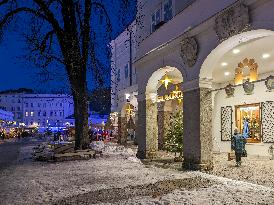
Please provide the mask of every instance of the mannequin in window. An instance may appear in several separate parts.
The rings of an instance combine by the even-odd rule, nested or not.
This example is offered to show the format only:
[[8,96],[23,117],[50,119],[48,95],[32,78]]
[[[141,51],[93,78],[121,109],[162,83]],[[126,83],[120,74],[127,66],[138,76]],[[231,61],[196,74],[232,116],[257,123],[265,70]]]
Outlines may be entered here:
[[243,130],[242,134],[243,132],[242,136],[246,139],[247,138],[249,138],[249,119],[247,115],[245,118],[244,116]]

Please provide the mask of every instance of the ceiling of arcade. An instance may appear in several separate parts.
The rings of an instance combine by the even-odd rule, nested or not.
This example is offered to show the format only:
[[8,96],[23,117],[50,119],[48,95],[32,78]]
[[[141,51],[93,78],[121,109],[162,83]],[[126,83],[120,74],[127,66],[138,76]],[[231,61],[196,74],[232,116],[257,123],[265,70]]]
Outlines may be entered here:
[[233,80],[235,76],[235,69],[239,66],[236,66],[246,58],[250,59],[254,59],[258,66],[258,74],[268,73],[272,71],[274,72],[274,36],[269,36],[267,37],[263,37],[251,40],[247,42],[241,44],[235,47],[222,56],[219,60],[217,60],[214,66],[212,76],[214,83],[223,83],[228,82]]

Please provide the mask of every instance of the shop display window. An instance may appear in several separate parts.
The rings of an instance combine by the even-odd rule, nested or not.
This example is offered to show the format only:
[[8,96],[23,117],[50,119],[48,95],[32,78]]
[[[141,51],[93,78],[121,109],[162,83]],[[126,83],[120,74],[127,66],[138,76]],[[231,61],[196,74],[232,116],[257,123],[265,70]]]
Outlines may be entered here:
[[236,125],[239,130],[244,137],[246,138],[248,143],[257,143],[261,142],[261,120],[260,109],[260,105],[261,104],[257,103],[255,104],[243,105],[239,105],[235,106],[236,121]]

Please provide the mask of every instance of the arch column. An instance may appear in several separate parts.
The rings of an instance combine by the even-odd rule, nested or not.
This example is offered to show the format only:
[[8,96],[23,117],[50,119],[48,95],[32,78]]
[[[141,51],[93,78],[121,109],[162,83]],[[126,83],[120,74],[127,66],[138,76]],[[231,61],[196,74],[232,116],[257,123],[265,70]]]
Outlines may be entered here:
[[158,149],[158,134],[157,113],[157,103],[153,102],[153,101],[150,96],[140,95],[142,96],[138,96],[138,123],[137,128],[136,139],[138,144],[138,148],[137,157],[142,158],[154,158],[156,157],[156,153]]
[[184,135],[183,139],[184,147],[183,151],[184,157],[183,167],[187,169],[196,170],[211,170],[213,167],[213,148],[212,125],[212,99],[211,88],[206,84],[199,82],[199,80],[193,80],[193,81],[184,83],[184,87],[183,91],[184,97],[183,109],[184,115]]
[[147,97],[146,102],[146,157],[149,158],[155,158],[158,150],[158,126],[157,113],[158,115],[157,103],[153,102],[149,97]]
[[126,124],[127,126],[127,121],[126,117],[121,115],[122,114],[119,114],[118,119],[118,143],[124,145],[127,143],[127,138],[128,132],[127,134],[127,129]]

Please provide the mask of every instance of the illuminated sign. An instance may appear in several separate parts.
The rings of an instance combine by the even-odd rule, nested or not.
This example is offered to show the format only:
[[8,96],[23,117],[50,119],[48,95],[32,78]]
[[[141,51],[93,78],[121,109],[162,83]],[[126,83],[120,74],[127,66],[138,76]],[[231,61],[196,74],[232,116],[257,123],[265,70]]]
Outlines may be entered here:
[[162,102],[170,100],[178,99],[179,101],[180,102],[181,102],[183,98],[183,94],[182,91],[179,90],[177,86],[176,85],[176,90],[171,92],[170,94],[167,94],[163,96],[158,96],[157,98],[157,102]]

